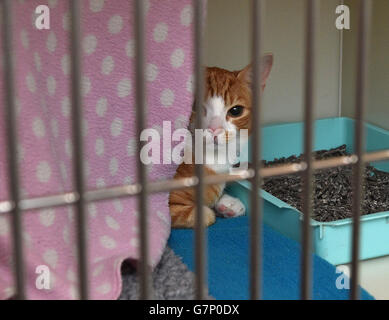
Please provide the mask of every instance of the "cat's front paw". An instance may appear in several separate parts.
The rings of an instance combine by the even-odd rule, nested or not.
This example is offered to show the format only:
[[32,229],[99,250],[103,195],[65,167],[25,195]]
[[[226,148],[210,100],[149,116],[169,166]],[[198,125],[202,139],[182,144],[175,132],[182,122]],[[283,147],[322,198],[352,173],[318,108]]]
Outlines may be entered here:
[[237,217],[245,214],[245,207],[242,202],[238,199],[231,196],[227,194],[224,194],[219,200],[216,205],[215,208],[217,215],[226,218]]

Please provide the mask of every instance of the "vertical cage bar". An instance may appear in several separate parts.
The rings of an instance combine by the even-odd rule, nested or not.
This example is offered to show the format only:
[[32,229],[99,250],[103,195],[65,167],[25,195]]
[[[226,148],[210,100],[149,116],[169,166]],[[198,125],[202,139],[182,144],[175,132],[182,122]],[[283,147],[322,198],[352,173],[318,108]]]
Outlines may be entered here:
[[[138,152],[139,156],[145,142],[140,141],[140,136],[146,125],[146,110],[147,106],[146,101],[145,74],[145,47],[144,38],[145,32],[144,5],[144,1],[140,0],[135,0],[134,22],[136,49],[136,108],[137,130],[137,135],[138,139],[137,144]],[[148,266],[149,264],[149,244],[147,224],[148,224],[148,206],[147,202],[148,194],[147,167],[138,156],[138,180],[141,186],[141,190],[138,201],[139,212],[140,238],[140,261],[139,265],[140,279],[140,299],[150,299],[152,294],[151,289],[151,284]]]
[[301,276],[301,298],[306,300],[311,298],[311,276],[312,272],[311,253],[311,247],[312,245],[310,219],[312,212],[313,172],[312,159],[314,135],[313,126],[314,128],[314,86],[315,64],[315,41],[317,10],[317,0],[307,0],[306,13],[305,68],[305,90],[304,103],[305,107],[304,112],[304,155],[307,166],[306,170],[302,174],[303,181],[302,200],[303,223],[302,234]]
[[[344,42],[344,31],[342,28],[339,32],[339,60],[338,87],[338,117],[342,117],[342,101],[343,85],[342,81],[343,81],[343,50]],[[344,0],[341,0],[341,5],[344,5]]]
[[12,41],[12,9],[10,0],[4,0],[2,8],[3,32],[2,37],[3,41],[4,59],[4,78],[5,100],[5,120],[8,150],[7,155],[9,174],[9,186],[10,196],[13,202],[14,207],[10,213],[12,218],[13,249],[14,271],[16,294],[16,299],[25,299],[25,294],[23,256],[22,229],[22,222],[21,211],[19,207],[20,194],[19,191],[19,180],[17,154],[17,126],[15,110],[15,96]]
[[358,288],[359,278],[359,261],[360,239],[360,226],[361,204],[363,198],[364,168],[363,155],[365,144],[364,121],[366,107],[367,91],[368,40],[371,14],[371,0],[361,0],[359,14],[358,54],[357,65],[356,92],[355,127],[355,138],[354,142],[355,150],[358,160],[353,166],[353,219],[352,242],[351,288],[350,298],[354,300],[359,299],[360,292]]
[[[204,225],[205,223],[203,205],[204,187],[203,181],[204,177],[203,165],[195,163],[195,174],[198,180],[198,183],[196,187],[196,202],[195,237],[195,269],[196,299],[200,300],[205,298],[207,289],[206,260],[206,252],[207,248],[205,240],[205,230]],[[203,19],[204,9],[204,0],[193,0],[195,24],[194,32],[195,68],[195,126],[196,129],[203,129],[202,109],[204,96],[204,85],[203,54],[203,43],[202,38],[204,23]],[[202,154],[205,146],[197,141],[195,144],[195,154]]]
[[73,168],[73,177],[75,185],[75,189],[79,196],[78,200],[75,205],[77,214],[77,226],[78,266],[79,298],[85,300],[89,298],[88,289],[88,275],[87,271],[88,267],[87,250],[87,218],[85,214],[84,185],[83,150],[82,127],[83,111],[81,91],[82,90],[81,73],[81,24],[80,20],[81,14],[81,8],[80,1],[76,0],[70,0],[71,24],[71,33],[70,37],[71,45],[71,82],[72,104],[72,124],[73,146],[74,157]]
[[252,189],[251,187],[250,228],[250,298],[254,300],[261,297],[261,254],[262,250],[261,239],[260,224],[262,216],[261,203],[261,198],[257,195],[261,184],[261,176],[259,175],[261,152],[261,136],[260,132],[261,128],[261,70],[262,66],[261,59],[262,54],[261,52],[263,21],[263,17],[264,5],[263,0],[252,0],[252,90],[252,119],[253,123],[252,128],[251,142],[252,154],[251,163],[254,174],[251,180]]

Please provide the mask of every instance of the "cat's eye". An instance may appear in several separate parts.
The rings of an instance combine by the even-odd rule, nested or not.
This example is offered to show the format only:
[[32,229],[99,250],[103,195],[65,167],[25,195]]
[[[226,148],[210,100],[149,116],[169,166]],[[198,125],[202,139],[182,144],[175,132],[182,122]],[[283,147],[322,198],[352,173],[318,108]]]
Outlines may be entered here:
[[241,115],[242,115],[244,108],[242,106],[238,105],[235,106],[230,109],[229,108],[228,115],[232,117],[237,117]]

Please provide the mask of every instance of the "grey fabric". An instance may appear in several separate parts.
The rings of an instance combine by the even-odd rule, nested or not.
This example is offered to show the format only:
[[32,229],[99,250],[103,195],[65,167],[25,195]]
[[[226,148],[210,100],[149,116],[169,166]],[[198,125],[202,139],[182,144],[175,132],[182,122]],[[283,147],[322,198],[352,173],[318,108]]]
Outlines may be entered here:
[[[152,273],[153,291],[153,298],[163,300],[194,299],[195,289],[194,275],[174,252],[167,246],[159,263]],[[134,263],[124,262],[122,268],[122,275],[123,281],[121,294],[119,298],[121,300],[138,299],[139,293],[139,284],[134,265]],[[207,299],[213,299],[210,295]]]

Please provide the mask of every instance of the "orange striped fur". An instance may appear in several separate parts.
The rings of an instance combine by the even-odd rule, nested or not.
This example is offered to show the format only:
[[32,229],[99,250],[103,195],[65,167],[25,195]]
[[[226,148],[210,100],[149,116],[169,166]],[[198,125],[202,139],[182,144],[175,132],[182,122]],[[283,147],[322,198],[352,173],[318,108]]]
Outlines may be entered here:
[[[251,131],[251,65],[239,71],[230,71],[216,67],[206,68],[205,75],[205,93],[204,102],[213,97],[221,97],[224,103],[225,112],[222,121],[232,124],[237,129],[248,129],[249,135]],[[171,191],[169,198],[169,205],[172,221],[172,227],[177,228],[193,228],[195,224],[195,191],[192,187],[187,189]],[[209,185],[205,186],[204,199],[204,217],[206,226],[213,224],[216,220],[213,208],[222,195],[224,190],[225,184],[220,185]],[[174,179],[190,177],[195,174],[195,164],[182,163],[178,167]],[[271,70],[273,59],[273,55],[269,54],[262,57],[262,89],[264,89],[266,80]],[[227,111],[237,105],[242,106],[243,110],[242,114],[237,117],[230,117]],[[211,166],[204,165],[204,175],[214,175],[216,173]],[[190,126],[193,126],[195,115],[193,111],[190,120]],[[225,135],[225,140],[228,141],[229,137],[229,133],[226,128]],[[206,116],[207,111],[205,102],[204,116]]]
[[[172,226],[176,228],[189,228],[194,227],[195,221],[195,191],[192,187],[187,189],[175,190],[170,193],[169,201],[170,211],[172,219]],[[205,185],[204,200],[204,210],[205,222],[207,226],[213,224],[215,221],[215,212],[211,209],[222,194],[225,185]],[[195,172],[195,165],[182,163],[178,168],[174,178],[178,179],[193,176]],[[216,173],[205,166],[204,171],[204,175],[212,175]]]

